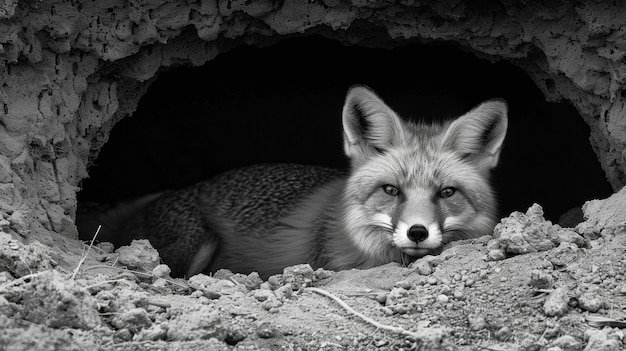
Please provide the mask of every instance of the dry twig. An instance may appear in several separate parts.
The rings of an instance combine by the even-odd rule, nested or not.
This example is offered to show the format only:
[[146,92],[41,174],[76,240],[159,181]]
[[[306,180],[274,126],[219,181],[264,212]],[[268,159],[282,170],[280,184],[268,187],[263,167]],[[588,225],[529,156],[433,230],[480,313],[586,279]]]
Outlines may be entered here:
[[310,287],[306,289],[329,298],[333,300],[350,313],[358,317],[367,323],[377,328],[413,338],[416,340],[420,340],[424,339],[424,335],[416,332],[412,332],[403,328],[382,324],[370,318],[355,310],[349,306],[342,300],[338,297],[324,290],[314,287]]

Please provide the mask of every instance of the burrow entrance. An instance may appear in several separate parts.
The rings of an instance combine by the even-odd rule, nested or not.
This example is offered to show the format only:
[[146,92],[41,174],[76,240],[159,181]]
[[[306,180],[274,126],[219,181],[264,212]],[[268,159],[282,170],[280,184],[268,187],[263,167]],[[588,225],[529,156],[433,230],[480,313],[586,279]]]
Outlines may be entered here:
[[221,55],[200,68],[179,67],[162,71],[143,97],[134,115],[119,122],[113,129],[97,160],[89,170],[90,178],[83,181],[78,204],[88,201],[108,202],[131,198],[165,189],[181,188],[229,169],[254,163],[289,162],[345,167],[341,138],[341,110],[346,89],[353,84],[366,84],[378,92],[384,100],[404,117],[430,119],[458,116],[482,101],[494,97],[505,98],[509,105],[509,129],[500,165],[492,178],[500,200],[500,214],[504,216],[515,210],[525,210],[534,202],[542,205],[547,219],[557,221],[562,214],[590,199],[608,197],[612,190],[589,143],[589,129],[574,107],[567,102],[547,103],[541,92],[523,70],[506,61],[492,62],[477,57],[450,43],[413,44],[391,49],[378,49],[346,46],[332,40],[309,36],[284,40],[266,48],[242,46]]

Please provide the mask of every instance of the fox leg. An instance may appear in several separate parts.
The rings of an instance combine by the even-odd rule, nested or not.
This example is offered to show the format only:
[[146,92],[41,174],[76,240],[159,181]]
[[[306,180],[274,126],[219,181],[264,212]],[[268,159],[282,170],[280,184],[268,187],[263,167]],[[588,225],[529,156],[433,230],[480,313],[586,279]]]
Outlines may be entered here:
[[195,193],[184,192],[167,192],[147,206],[138,219],[141,223],[136,226],[143,233],[137,233],[142,237],[147,238],[158,251],[161,258],[171,268],[173,276],[188,277],[203,271],[208,267],[219,244],[219,236],[203,216],[197,205]]

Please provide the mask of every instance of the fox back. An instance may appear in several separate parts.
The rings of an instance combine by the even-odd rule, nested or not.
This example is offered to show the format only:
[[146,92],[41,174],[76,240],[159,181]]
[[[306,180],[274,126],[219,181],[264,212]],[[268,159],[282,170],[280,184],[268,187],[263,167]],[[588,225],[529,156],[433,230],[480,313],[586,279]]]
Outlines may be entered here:
[[122,232],[149,239],[176,275],[215,271],[224,267],[242,273],[257,271],[263,277],[282,272],[283,267],[301,263],[333,270],[370,267],[392,262],[406,263],[425,254],[436,253],[447,242],[491,234],[496,218],[496,201],[489,182],[490,171],[497,165],[507,126],[507,106],[503,100],[488,100],[453,121],[435,124],[417,123],[403,120],[372,91],[364,86],[354,86],[348,92],[343,109],[344,151],[350,161],[350,170],[344,173],[321,167],[286,164],[259,165],[231,171],[182,190],[162,193],[134,207],[132,219],[111,226]]

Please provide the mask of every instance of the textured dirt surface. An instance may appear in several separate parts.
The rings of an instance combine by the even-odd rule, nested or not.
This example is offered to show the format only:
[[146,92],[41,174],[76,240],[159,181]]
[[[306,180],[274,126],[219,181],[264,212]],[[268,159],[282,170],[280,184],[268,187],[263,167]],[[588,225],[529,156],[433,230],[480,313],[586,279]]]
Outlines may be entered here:
[[[373,349],[438,350],[623,350],[626,346],[626,278],[623,273],[626,265],[626,188],[606,200],[588,202],[583,208],[586,221],[573,228],[563,228],[544,220],[540,206],[534,205],[525,213],[513,213],[497,225],[493,236],[453,244],[440,255],[421,258],[407,267],[393,264],[372,269],[335,272],[322,270],[314,271],[306,265],[286,268],[284,273],[263,281],[254,273],[247,276],[220,270],[213,277],[197,275],[187,280],[170,278],[167,266],[159,264],[158,254],[144,239],[111,253],[111,245],[101,243],[89,250],[82,243],[62,238],[55,242],[60,251],[49,251],[46,246],[22,245],[5,233],[0,234],[0,257],[14,261],[11,271],[0,273],[0,350],[56,349],[147,350],[239,349],[332,350]],[[347,305],[347,310],[333,296]]]
[[[312,272],[302,267],[263,283],[254,278],[222,274],[183,281],[169,279],[151,247],[141,242],[113,253],[105,243],[89,250],[79,241],[74,222],[80,183],[116,123],[135,111],[138,101],[162,68],[177,65],[198,66],[240,44],[270,45],[284,36],[314,33],[349,44],[388,47],[433,40],[447,41],[486,59],[511,61],[525,70],[549,100],[570,99],[591,129],[590,141],[614,190],[626,184],[626,119],[624,18],[626,7],[614,1],[579,2],[555,1],[544,5],[510,1],[486,2],[474,7],[462,2],[266,1],[188,2],[185,7],[174,1],[117,2],[5,1],[0,6],[0,271],[0,349],[15,350],[46,349],[251,349],[368,349],[611,350],[623,349],[624,285],[624,191],[605,202],[590,202],[584,210],[588,220],[571,231],[545,224],[537,207],[526,215],[516,214],[505,220],[492,241],[486,239],[451,247],[438,257],[422,259],[408,267],[387,266],[365,271],[339,272]],[[373,320],[402,329],[386,330],[351,315],[335,301],[312,290],[308,286],[323,288]]]

